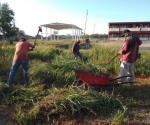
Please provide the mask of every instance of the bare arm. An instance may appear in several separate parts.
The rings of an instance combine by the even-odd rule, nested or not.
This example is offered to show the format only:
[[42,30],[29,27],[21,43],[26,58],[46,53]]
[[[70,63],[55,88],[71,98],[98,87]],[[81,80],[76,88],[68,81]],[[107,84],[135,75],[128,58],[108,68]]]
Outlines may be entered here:
[[28,43],[30,44],[28,44],[29,46],[29,51],[31,51],[35,48],[35,44]]

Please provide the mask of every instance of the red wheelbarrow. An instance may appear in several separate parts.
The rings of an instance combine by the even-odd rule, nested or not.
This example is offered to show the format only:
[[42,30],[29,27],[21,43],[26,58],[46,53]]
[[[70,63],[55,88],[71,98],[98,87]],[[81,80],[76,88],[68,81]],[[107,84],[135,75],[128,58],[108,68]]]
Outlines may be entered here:
[[112,78],[114,77],[109,73],[101,73],[97,74],[93,73],[94,72],[79,70],[81,71],[76,71],[75,73],[76,79],[73,84],[74,85],[80,86],[80,85],[84,86],[85,89],[89,87],[89,86],[102,87],[111,87],[118,86],[122,84],[130,83],[134,83],[132,82],[120,82],[119,79],[126,77],[132,77],[128,75],[129,76],[124,76],[116,78]]

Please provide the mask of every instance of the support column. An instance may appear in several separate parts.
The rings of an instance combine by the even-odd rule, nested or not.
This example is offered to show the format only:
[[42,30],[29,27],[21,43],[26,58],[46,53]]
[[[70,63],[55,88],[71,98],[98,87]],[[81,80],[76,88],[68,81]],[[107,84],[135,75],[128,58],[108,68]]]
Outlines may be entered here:
[[74,29],[75,31],[74,35],[75,41],[77,40],[76,35],[76,29]]
[[52,35],[52,40],[55,40],[54,30],[53,28]]
[[76,29],[77,33],[77,41],[79,38],[79,31],[80,30]]
[[79,39],[78,36],[78,29],[76,29],[76,39],[78,40]]
[[59,30],[57,30],[57,40],[59,40]]
[[81,34],[82,30],[79,30],[79,37],[81,40]]
[[46,28],[46,41],[47,39],[47,26]]
[[52,29],[50,27],[50,40],[52,40]]
[[74,30],[72,26],[72,39],[74,42]]

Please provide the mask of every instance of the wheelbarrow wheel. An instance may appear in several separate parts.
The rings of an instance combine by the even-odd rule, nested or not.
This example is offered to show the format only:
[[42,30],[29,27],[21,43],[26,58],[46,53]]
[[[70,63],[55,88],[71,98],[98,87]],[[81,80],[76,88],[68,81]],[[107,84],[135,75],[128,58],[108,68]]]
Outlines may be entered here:
[[88,88],[88,85],[79,79],[75,79],[77,80],[74,80],[73,84],[71,85],[76,86],[85,90],[89,89]]
[[83,82],[79,79],[75,79],[72,85],[75,86],[79,86],[83,85]]

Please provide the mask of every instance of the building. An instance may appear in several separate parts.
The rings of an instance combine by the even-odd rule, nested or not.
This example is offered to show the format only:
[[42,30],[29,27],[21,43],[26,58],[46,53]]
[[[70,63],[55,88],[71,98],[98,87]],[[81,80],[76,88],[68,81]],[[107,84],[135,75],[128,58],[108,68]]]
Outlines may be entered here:
[[118,40],[120,38],[123,31],[123,30],[127,29],[133,32],[134,33],[138,34],[138,36],[139,36],[141,40],[150,40],[150,22],[110,22],[109,25],[109,32],[108,34],[109,40]]

